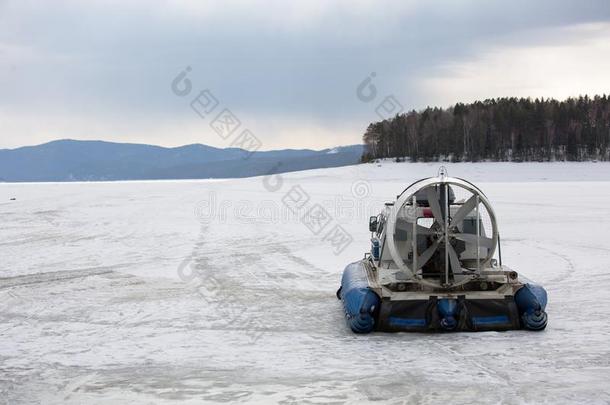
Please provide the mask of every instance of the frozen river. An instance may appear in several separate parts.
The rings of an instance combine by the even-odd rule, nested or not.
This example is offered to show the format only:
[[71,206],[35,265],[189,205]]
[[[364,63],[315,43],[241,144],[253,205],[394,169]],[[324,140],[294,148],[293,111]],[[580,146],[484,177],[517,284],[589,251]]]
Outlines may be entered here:
[[[549,327],[541,334],[523,331],[449,334],[389,334],[353,335],[344,323],[342,308],[335,295],[344,265],[362,257],[369,245],[368,218],[416,179],[436,175],[439,164],[382,163],[293,173],[270,177],[233,180],[40,184],[0,184],[0,403],[200,403],[204,402],[345,403],[377,401],[384,403],[589,403],[610,404],[610,163],[447,164],[449,175],[468,179],[480,186],[490,199],[498,217],[504,263],[545,286],[549,294]],[[329,223],[322,229],[311,229],[300,218],[312,207],[324,207]],[[343,231],[342,244],[327,236],[330,230]]]

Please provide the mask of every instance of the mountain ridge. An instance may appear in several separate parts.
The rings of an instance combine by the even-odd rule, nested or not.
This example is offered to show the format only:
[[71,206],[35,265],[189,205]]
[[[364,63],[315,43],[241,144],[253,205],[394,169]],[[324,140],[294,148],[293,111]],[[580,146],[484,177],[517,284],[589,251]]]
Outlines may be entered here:
[[60,139],[38,145],[20,147],[12,149],[0,149],[0,181],[11,182],[142,180],[169,179],[235,178],[318,168],[343,166],[359,163],[363,150],[363,145],[351,145],[319,150],[303,149],[287,149],[249,152],[239,148],[219,148],[202,144],[192,144],[175,147],[167,147],[145,144],[109,142],[98,140],[84,140]]

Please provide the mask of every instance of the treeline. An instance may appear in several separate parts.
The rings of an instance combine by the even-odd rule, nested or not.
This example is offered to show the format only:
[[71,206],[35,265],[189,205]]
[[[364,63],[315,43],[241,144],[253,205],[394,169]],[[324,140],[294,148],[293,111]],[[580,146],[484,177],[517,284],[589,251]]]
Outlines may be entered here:
[[493,99],[466,104],[459,103],[447,109],[429,107],[422,111],[413,111],[398,115],[391,119],[370,124],[362,138],[366,146],[362,161],[368,161],[378,158],[407,158],[413,161],[478,161],[483,160],[506,161],[555,161],[610,160],[610,98],[605,95],[592,98],[587,96],[559,101],[552,99],[506,98]]

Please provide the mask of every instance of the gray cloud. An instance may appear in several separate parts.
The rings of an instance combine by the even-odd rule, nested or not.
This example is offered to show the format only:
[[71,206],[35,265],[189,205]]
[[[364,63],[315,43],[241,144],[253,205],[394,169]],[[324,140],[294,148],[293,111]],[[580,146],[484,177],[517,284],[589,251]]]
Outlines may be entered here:
[[368,73],[375,71],[379,92],[395,94],[407,108],[420,108],[425,103],[459,102],[422,93],[421,80],[428,80],[447,64],[476,60],[482,49],[555,45],[588,40],[587,31],[571,31],[564,28],[610,20],[610,5],[606,0],[577,2],[544,0],[535,2],[521,0],[497,2],[475,1],[328,2],[282,1],[191,2],[91,2],[63,1],[54,2],[0,1],[0,112],[5,120],[0,147],[28,144],[53,136],[100,137],[102,133],[115,140],[138,141],[177,144],[185,142],[220,143],[204,126],[197,131],[198,124],[186,104],[177,102],[169,90],[169,81],[188,64],[193,67],[192,78],[196,87],[211,89],[240,116],[253,121],[268,146],[303,145],[291,138],[288,133],[313,127],[321,129],[307,141],[313,147],[348,141],[358,142],[362,130],[375,118],[371,105],[360,102],[355,96],[355,88]]

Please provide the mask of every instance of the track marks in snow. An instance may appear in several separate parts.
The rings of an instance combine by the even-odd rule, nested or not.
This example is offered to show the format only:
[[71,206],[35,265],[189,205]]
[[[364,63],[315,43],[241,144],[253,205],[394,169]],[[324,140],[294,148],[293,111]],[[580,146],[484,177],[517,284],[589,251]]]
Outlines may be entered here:
[[561,282],[566,281],[572,277],[576,271],[576,267],[572,259],[566,254],[561,252],[556,248],[551,248],[539,242],[533,242],[537,248],[542,250],[558,258],[565,263],[563,269],[556,275],[544,284],[555,284]]
[[0,278],[0,289],[22,286],[31,284],[50,283],[81,278],[110,273],[122,267],[126,267],[127,265],[118,266],[100,267],[95,268],[65,271],[50,272],[31,274],[20,276]]

